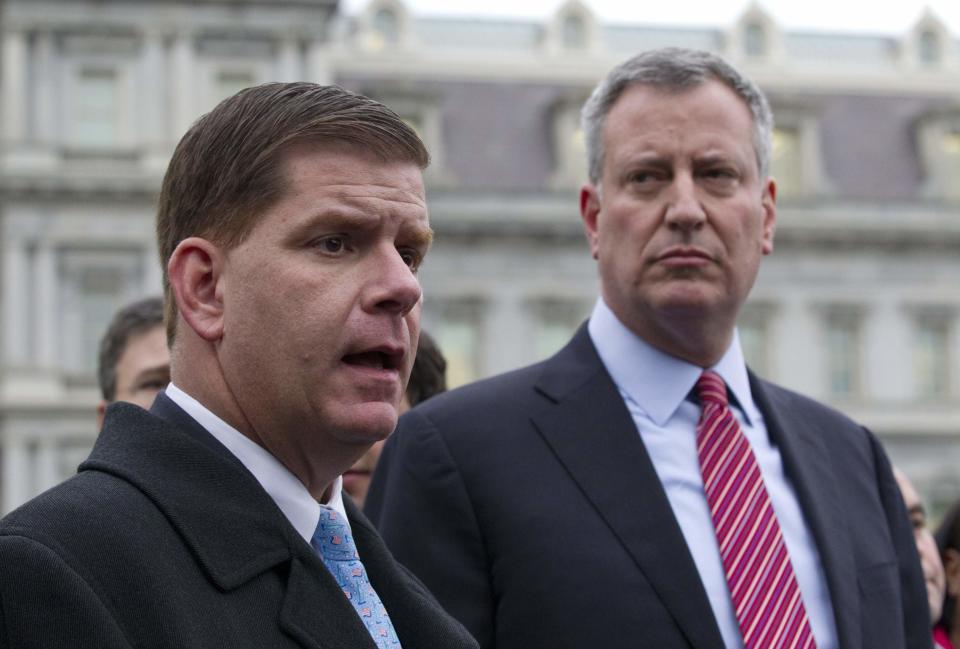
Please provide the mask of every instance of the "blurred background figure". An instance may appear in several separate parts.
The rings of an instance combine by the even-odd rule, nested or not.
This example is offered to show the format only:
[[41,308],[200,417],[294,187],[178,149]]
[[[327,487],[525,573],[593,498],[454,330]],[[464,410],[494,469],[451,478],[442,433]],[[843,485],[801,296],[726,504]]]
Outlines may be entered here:
[[946,515],[937,530],[935,537],[945,572],[946,596],[943,602],[941,619],[933,631],[937,649],[960,649],[960,615],[957,611],[957,606],[960,599],[960,502],[956,502]]
[[[421,331],[415,361],[404,397],[401,402],[399,412],[401,414],[425,400],[446,390],[446,361],[435,341],[426,332]],[[384,442],[382,441],[374,444],[365,455],[358,460],[350,470],[343,475],[343,486],[359,507],[363,507],[373,474],[378,462]]]
[[100,343],[97,374],[102,397],[97,406],[97,429],[101,429],[107,405],[115,401],[124,401],[149,409],[157,393],[170,382],[170,357],[163,325],[163,303],[160,297],[152,297],[129,304],[118,311],[111,321]]
[[926,510],[916,490],[905,474],[895,466],[894,475],[903,497],[911,522],[924,576],[932,626],[940,619],[941,615],[945,591],[945,575],[936,541],[927,526],[927,517]]

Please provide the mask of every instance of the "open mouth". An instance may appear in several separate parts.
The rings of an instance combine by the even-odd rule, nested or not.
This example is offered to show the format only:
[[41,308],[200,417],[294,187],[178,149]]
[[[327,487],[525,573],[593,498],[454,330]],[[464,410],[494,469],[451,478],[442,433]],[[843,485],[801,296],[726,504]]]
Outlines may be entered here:
[[393,353],[382,351],[367,351],[352,354],[348,354],[343,357],[343,362],[349,365],[374,369],[394,370],[399,369],[400,362],[402,358],[402,353]]

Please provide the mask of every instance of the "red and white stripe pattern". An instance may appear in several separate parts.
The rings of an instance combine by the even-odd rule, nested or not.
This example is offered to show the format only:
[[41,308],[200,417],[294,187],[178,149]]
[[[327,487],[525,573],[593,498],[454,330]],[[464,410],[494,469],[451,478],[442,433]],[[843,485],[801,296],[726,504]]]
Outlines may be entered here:
[[697,429],[698,454],[707,498],[735,611],[746,649],[815,649],[815,642],[779,525],[751,447],[729,407],[726,387],[722,378],[714,372],[704,371],[696,386],[702,409]]

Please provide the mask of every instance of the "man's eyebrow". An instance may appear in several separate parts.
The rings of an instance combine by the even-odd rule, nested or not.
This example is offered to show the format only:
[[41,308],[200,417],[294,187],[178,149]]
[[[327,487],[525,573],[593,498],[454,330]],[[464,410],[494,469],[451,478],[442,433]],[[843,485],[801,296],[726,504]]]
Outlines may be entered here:
[[434,237],[434,231],[429,226],[422,228],[417,228],[410,232],[409,239],[414,246],[421,247],[428,247],[432,244]]

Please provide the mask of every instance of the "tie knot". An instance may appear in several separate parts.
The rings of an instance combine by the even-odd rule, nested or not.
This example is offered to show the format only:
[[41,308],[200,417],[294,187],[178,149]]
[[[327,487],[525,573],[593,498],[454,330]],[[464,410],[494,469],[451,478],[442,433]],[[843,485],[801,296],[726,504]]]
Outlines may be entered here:
[[702,405],[709,403],[717,404],[726,407],[728,404],[728,398],[726,386],[724,380],[717,373],[710,371],[704,371],[696,384],[696,391]]
[[316,529],[311,540],[311,544],[314,548],[326,561],[349,561],[358,559],[357,550],[345,520],[336,510],[325,506],[321,506],[321,515]]

